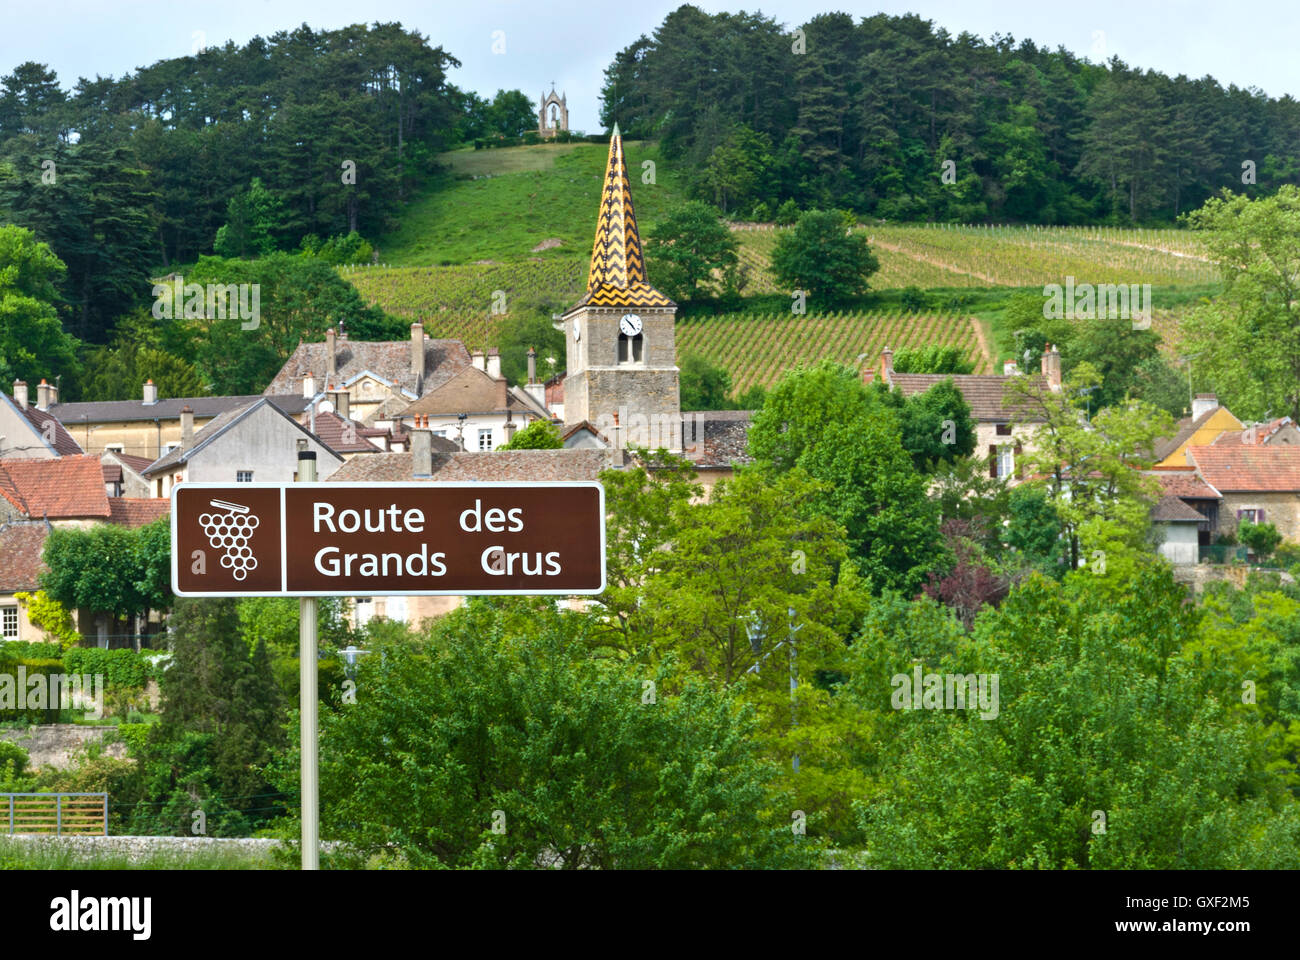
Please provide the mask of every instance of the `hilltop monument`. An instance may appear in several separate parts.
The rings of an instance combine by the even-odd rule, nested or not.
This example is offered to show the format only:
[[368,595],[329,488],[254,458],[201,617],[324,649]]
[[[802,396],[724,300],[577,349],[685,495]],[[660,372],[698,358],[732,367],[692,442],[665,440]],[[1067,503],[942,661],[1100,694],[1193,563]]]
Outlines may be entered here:
[[[557,96],[553,80],[552,88],[549,95],[543,92],[540,103],[538,132],[541,137],[546,138],[554,137],[558,131],[569,131],[567,104],[567,98],[563,93]],[[548,108],[550,108],[551,116],[549,126],[547,115]]]
[[570,424],[591,423],[621,446],[634,445],[682,451],[679,372],[676,362],[674,321],[676,306],[672,300],[648,284],[643,253],[632,202],[628,172],[618,125],[613,128],[585,295],[559,319],[566,335],[565,420]]

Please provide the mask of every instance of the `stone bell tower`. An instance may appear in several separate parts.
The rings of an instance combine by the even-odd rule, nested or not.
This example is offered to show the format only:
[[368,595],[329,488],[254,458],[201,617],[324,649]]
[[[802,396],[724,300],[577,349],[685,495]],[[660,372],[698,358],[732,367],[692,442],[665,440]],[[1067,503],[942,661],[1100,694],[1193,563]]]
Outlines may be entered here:
[[616,123],[612,133],[585,296],[560,318],[566,337],[565,420],[572,425],[587,420],[621,446],[633,445],[682,451],[679,373],[675,360],[675,302],[648,284],[643,254],[632,202],[628,173],[619,129]]
[[[558,131],[568,131],[569,127],[567,105],[567,98],[565,94],[557,96],[553,84],[550,94],[543,93],[540,102],[538,134],[542,137],[547,138],[555,136]],[[553,123],[548,124],[547,112],[550,108],[553,118]]]

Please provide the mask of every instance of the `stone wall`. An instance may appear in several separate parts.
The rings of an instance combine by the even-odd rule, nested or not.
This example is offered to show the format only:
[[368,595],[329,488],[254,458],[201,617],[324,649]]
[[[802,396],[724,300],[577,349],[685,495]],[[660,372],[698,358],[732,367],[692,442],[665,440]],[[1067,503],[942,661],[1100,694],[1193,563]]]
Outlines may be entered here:
[[1300,544],[1300,496],[1292,493],[1234,493],[1224,493],[1220,506],[1220,530],[1237,526],[1237,510],[1242,509],[1264,509],[1264,522],[1273,524],[1286,542]]
[[[273,849],[280,844],[280,840],[260,838],[219,838],[163,836],[61,836],[16,835],[6,840],[15,844],[63,849],[85,857],[103,856],[124,857],[134,863],[160,854],[180,858],[201,854],[232,854],[244,858],[270,862]],[[334,843],[324,842],[322,849],[333,850]]]
[[[0,738],[12,741],[29,753],[29,768],[35,769],[48,766],[58,769],[67,769],[74,765],[73,759],[89,741],[102,741],[106,732],[117,729],[112,726],[84,726],[73,724],[45,724],[31,726],[25,730],[0,729]],[[126,745],[120,742],[106,745],[105,754],[121,759],[126,757]]]

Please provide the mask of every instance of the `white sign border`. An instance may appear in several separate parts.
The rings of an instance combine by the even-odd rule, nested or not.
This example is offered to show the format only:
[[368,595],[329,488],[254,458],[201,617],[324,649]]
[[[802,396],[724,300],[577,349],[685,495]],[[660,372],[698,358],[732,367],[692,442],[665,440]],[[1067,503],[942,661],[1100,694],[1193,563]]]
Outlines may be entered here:
[[[417,481],[338,483],[326,481],[302,482],[259,482],[237,483],[200,481],[175,483],[170,493],[171,587],[174,596],[189,598],[306,597],[417,596],[594,596],[604,592],[608,585],[605,494],[603,483],[593,480],[575,481],[476,481],[453,482]],[[364,489],[405,489],[564,488],[593,488],[597,490],[600,515],[600,585],[598,589],[458,590],[390,590],[382,588],[364,592],[350,591],[282,591],[275,593],[240,591],[209,591],[187,592],[178,589],[177,512],[177,492],[184,489],[229,489],[233,486],[250,489],[280,489],[281,586],[287,588],[287,523],[285,490],[321,488],[335,490]]]

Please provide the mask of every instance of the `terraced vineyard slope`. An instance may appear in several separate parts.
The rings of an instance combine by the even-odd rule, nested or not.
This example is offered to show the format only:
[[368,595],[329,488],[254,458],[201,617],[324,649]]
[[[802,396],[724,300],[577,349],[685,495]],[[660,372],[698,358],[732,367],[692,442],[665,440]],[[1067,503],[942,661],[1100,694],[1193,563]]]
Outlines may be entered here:
[[[871,280],[872,288],[1030,286],[1064,282],[1066,276],[1073,276],[1077,283],[1151,283],[1155,285],[1210,284],[1218,279],[1215,265],[1205,257],[1195,236],[1188,231],[1077,227],[1067,227],[863,224],[882,268]],[[742,247],[742,260],[751,270],[747,292],[768,293],[779,290],[766,267],[781,228],[746,226],[735,230]]]
[[676,337],[679,362],[686,354],[701,353],[730,372],[735,394],[758,384],[770,388],[784,371],[802,363],[828,358],[854,366],[873,362],[885,346],[897,350],[933,344],[958,346],[975,363],[975,373],[992,372],[975,319],[960,315],[896,313],[831,313],[802,315],[782,314],[769,315],[737,314],[689,318],[678,322]]

